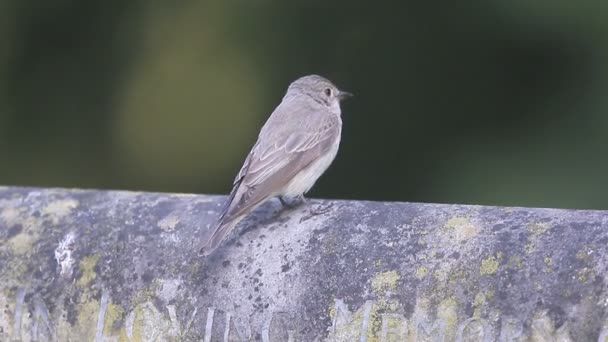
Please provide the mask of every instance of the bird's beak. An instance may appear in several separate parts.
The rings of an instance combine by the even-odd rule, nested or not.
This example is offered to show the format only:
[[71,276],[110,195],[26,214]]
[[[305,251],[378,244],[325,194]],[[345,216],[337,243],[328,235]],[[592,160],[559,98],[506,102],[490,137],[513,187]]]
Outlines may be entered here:
[[348,98],[354,96],[353,94],[349,92],[343,91],[340,90],[337,96],[339,100],[343,100]]

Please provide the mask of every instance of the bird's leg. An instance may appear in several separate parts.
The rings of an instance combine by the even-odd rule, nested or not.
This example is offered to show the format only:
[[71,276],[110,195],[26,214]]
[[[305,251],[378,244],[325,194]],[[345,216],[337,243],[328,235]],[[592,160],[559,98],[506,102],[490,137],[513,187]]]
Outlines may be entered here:
[[[307,201],[303,194],[292,198],[286,198],[283,196],[279,196],[279,199],[283,206],[289,209],[293,209],[297,207],[307,203]],[[300,219],[300,223],[301,222],[305,221],[315,216],[322,215],[330,211],[334,204],[330,203],[326,205],[319,205],[315,207],[311,207],[308,211],[310,212],[304,216]]]
[[309,214],[304,216],[300,219],[300,223],[301,222],[305,221],[315,216],[322,215],[330,211],[333,206],[333,203],[328,203],[330,204],[324,205],[321,204],[315,208],[311,207],[309,210]]
[[303,195],[299,195],[294,198],[289,198],[291,199],[284,198],[284,196],[279,196],[279,199],[282,205],[287,208],[292,209],[306,203],[306,200]]
[[321,215],[326,213],[330,211],[333,206],[333,203],[330,203],[326,205],[320,205],[315,208],[311,208],[311,213],[314,215]]

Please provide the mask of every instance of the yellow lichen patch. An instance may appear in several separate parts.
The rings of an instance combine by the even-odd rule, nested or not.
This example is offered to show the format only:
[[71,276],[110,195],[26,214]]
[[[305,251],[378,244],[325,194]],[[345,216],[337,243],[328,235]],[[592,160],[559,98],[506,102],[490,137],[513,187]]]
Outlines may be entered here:
[[473,305],[474,309],[473,317],[480,318],[482,313],[482,311],[486,306],[489,299],[493,298],[494,294],[494,291],[484,291],[482,292],[477,293],[474,299]]
[[116,335],[120,333],[120,329],[115,329],[116,327],[113,323],[120,321],[124,312],[123,308],[113,303],[108,303],[106,311],[104,317],[104,332],[108,335]]
[[[381,334],[383,315],[379,312],[386,313],[392,313],[396,312],[400,308],[400,304],[397,300],[389,299],[380,299],[378,302],[373,304],[370,311],[368,328],[367,331],[367,341],[372,342],[381,342]],[[386,320],[393,325],[403,324],[405,322],[398,319]]]
[[381,298],[374,302],[374,304],[378,309],[391,311],[392,312],[397,311],[400,307],[401,306],[398,300],[384,297]]
[[67,314],[66,309],[62,307],[57,310],[60,310],[60,314],[58,315],[59,319],[58,319],[55,327],[56,329],[56,341],[86,341],[85,337],[81,338],[76,338],[73,336],[75,328],[67,321]]
[[[96,337],[98,320],[100,311],[100,303],[85,292],[80,297],[76,307],[77,313],[77,320],[75,325],[71,326],[66,320],[59,320],[58,330],[63,336],[57,340],[62,341],[94,341]],[[102,336],[109,337],[118,335],[122,332],[113,324],[121,320],[123,309],[119,306],[111,303],[107,303],[103,317],[103,329],[101,332]],[[142,341],[133,339],[125,341]]]
[[330,306],[328,313],[329,317],[333,320],[333,317],[334,319],[336,313],[335,310],[335,305],[332,303]]
[[531,223],[527,225],[527,228],[531,235],[535,237],[543,234],[550,230],[551,226],[549,223],[545,222],[534,222],[536,223]]
[[485,305],[486,301],[486,298],[484,293],[483,292],[479,292],[475,297],[473,304],[474,307],[477,307]]
[[24,255],[30,252],[33,246],[38,239],[41,221],[35,217],[26,215],[27,213],[27,208],[20,208],[8,207],[1,210],[0,213],[0,226],[2,222],[6,227],[15,227],[20,224],[21,229],[18,233],[7,240],[7,245],[15,255]]
[[96,323],[97,323],[99,308],[99,302],[93,298],[89,298],[85,295],[80,297],[80,301],[77,306],[77,322],[71,331],[73,331],[72,336],[78,336],[83,341],[91,341],[95,340]]
[[499,266],[499,262],[497,260],[495,256],[491,256],[486,259],[482,260],[480,268],[480,274],[483,275],[491,275],[496,273]]
[[34,232],[29,233],[24,231],[19,234],[15,235],[15,236],[8,240],[8,244],[13,252],[15,254],[20,255],[24,255],[30,252],[34,244],[38,239],[38,234]]
[[535,313],[531,326],[531,332],[530,341],[572,341],[569,332],[569,327],[567,322],[560,327],[559,329],[555,330],[555,324],[552,319],[548,316],[546,311],[545,311]]
[[476,236],[480,230],[476,225],[472,223],[468,217],[457,216],[451,218],[445,223],[443,228],[449,231],[453,231],[454,237],[458,243]]
[[536,243],[539,236],[544,234],[548,232],[551,228],[550,224],[546,222],[534,222],[527,225],[527,229],[530,234],[530,240],[524,246],[524,250],[526,254],[532,253],[536,248]]
[[401,277],[397,271],[386,271],[388,272],[377,273],[372,280],[372,289],[375,294],[384,294],[386,291],[395,290]]
[[174,231],[177,225],[180,221],[179,217],[175,215],[169,215],[158,222],[157,225],[160,229],[166,232],[170,232]]
[[87,286],[90,282],[96,278],[96,274],[94,269],[100,257],[97,253],[96,255],[88,256],[84,257],[80,263],[80,267],[81,275],[76,284],[81,287]]
[[449,297],[442,301],[441,301],[437,309],[437,318],[441,319],[445,324],[445,330],[447,334],[447,340],[452,340],[457,329],[458,316],[457,311],[458,304],[457,300],[453,297]]
[[592,279],[594,276],[595,275],[593,269],[586,267],[584,267],[577,272],[577,279],[582,282],[586,282],[592,280]]
[[60,220],[69,214],[71,210],[77,208],[79,204],[78,200],[70,199],[62,199],[64,200],[59,200],[49,203],[46,207],[42,209],[42,214],[45,216],[49,216],[54,224],[58,224]]
[[[347,313],[340,315],[343,318],[337,322],[333,330],[325,341],[338,342],[343,342],[358,341],[363,333],[367,342],[378,342],[383,341],[381,335],[383,320],[386,320],[387,325],[393,329],[400,325],[405,325],[407,321],[399,314],[392,314],[399,309],[400,305],[397,300],[390,300],[382,299],[375,303],[369,301],[359,308],[352,314]],[[402,336],[397,336],[391,335],[388,341],[402,340],[405,336],[405,330]],[[335,307],[330,309],[330,316],[332,319],[336,316]]]
[[369,314],[369,319],[367,329],[366,331],[367,341],[372,342],[378,342],[378,339],[381,327],[381,317],[378,313],[378,306],[375,304],[373,304]]
[[154,279],[150,284],[139,291],[131,298],[132,303],[139,305],[149,301],[156,296],[158,290],[161,285],[161,281],[158,279]]
[[428,269],[424,266],[421,266],[416,269],[416,278],[420,280],[424,278],[427,274],[428,273]]
[[366,307],[363,306],[360,308],[350,316],[347,322],[343,322],[337,326],[333,328],[336,328],[330,334],[326,340],[333,342],[340,342],[355,341],[360,339],[361,330],[361,326],[363,322],[363,312]]
[[[135,308],[128,313],[124,319],[124,322],[119,332],[114,331],[113,334],[118,336],[118,342],[143,341],[175,341],[179,332],[174,330],[170,319],[157,310],[150,300],[152,297],[157,286],[155,282],[149,287],[138,292],[132,303],[136,303]],[[122,314],[121,310],[116,312],[118,320]]]

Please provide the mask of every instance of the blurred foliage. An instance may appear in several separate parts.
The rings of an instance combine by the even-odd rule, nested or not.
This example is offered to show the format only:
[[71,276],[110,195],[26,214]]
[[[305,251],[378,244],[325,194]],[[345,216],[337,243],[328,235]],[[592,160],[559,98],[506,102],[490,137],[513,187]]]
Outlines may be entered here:
[[304,1],[195,1],[169,2],[74,0],[35,1],[3,0],[0,9],[0,184],[109,188],[225,194],[266,117],[279,102],[289,82],[310,72],[323,75],[357,96],[343,105],[343,140],[338,158],[309,195],[316,197],[591,208],[608,208],[608,156],[603,152],[608,143],[608,10],[600,1],[488,1],[371,3],[360,1],[338,2]]

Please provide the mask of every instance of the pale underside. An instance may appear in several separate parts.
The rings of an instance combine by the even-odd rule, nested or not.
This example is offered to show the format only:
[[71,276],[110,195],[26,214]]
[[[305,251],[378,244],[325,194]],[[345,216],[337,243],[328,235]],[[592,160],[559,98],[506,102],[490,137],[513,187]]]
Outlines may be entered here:
[[276,196],[297,197],[307,192],[335,158],[339,145],[341,129],[341,121],[339,113],[331,112],[308,99],[295,98],[290,101],[284,101],[278,106],[262,129],[256,143],[249,154],[235,180],[230,196],[220,220],[225,223],[244,215],[268,198]]

